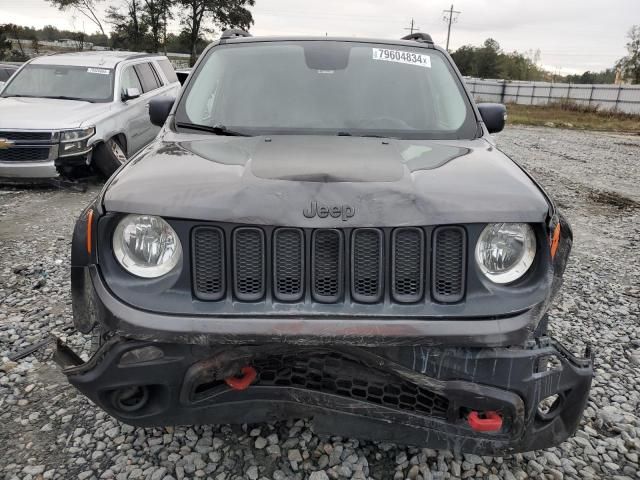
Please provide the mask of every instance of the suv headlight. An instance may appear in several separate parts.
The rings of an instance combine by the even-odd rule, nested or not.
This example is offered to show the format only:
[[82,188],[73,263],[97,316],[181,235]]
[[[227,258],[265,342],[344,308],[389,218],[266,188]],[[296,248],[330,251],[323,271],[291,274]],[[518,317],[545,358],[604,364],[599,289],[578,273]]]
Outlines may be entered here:
[[145,215],[128,215],[120,221],[114,232],[113,239],[113,248],[114,254],[119,263],[130,273],[139,277],[148,278],[156,278],[168,273],[176,267],[182,256],[182,250],[180,241],[176,233],[170,225],[160,217]]
[[84,154],[89,150],[87,146],[89,140],[95,133],[95,127],[91,126],[83,129],[79,129],[62,131],[60,135],[60,149],[59,156],[67,156]]
[[475,259],[481,271],[487,278],[495,283],[502,284],[511,283],[522,277],[532,265],[536,252],[536,240],[534,232],[530,225],[522,223],[498,223],[488,225],[481,234],[478,240],[475,251]]

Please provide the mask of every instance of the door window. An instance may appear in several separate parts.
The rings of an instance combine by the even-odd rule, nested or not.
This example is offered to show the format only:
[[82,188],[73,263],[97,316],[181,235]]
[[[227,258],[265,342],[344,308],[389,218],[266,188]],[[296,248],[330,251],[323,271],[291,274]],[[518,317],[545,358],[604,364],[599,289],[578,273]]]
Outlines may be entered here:
[[162,59],[157,62],[164,73],[169,82],[172,83],[178,82],[178,79],[174,69],[169,60],[165,59]]
[[148,63],[143,63],[135,65],[135,69],[139,77],[142,84],[143,90],[144,93],[151,91],[160,87],[159,81],[150,64]]
[[142,85],[133,67],[129,66],[124,69],[121,75],[121,93],[125,93],[128,88],[137,88],[141,95],[143,92]]

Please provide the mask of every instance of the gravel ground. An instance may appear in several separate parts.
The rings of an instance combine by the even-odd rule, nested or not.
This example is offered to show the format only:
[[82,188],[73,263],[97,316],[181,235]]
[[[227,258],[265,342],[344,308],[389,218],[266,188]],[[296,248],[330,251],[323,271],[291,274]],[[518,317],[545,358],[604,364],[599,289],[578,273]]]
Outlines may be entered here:
[[640,138],[559,130],[510,127],[497,137],[499,145],[509,154],[523,163],[555,197],[574,226],[575,244],[562,293],[551,311],[551,331],[575,351],[582,352],[586,341],[596,345],[596,374],[589,402],[578,435],[554,449],[502,457],[456,456],[450,452],[339,438],[320,438],[313,433],[313,422],[305,420],[245,426],[169,427],[162,429],[140,429],[121,424],[99,410],[67,384],[51,360],[51,345],[15,363],[6,357],[52,333],[63,337],[75,348],[88,354],[88,340],[72,331],[68,267],[72,225],[84,205],[100,188],[94,185],[85,194],[44,189],[0,190],[0,479],[86,479],[103,478],[160,480],[206,478],[219,480],[242,479],[403,479],[486,478],[490,479],[561,478],[640,478],[638,459],[640,452],[640,339],[639,316],[640,282]]

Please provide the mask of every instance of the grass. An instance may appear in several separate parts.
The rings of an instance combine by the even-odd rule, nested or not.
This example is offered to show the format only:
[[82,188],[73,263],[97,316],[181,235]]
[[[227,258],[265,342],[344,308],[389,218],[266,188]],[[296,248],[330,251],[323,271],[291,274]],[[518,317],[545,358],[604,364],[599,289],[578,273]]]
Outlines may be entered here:
[[508,123],[515,124],[538,126],[551,126],[559,128],[564,128],[631,133],[640,135],[640,115],[627,114],[623,113],[602,111],[595,107],[588,107],[569,102],[563,102],[542,106],[511,104],[507,104],[508,116]]

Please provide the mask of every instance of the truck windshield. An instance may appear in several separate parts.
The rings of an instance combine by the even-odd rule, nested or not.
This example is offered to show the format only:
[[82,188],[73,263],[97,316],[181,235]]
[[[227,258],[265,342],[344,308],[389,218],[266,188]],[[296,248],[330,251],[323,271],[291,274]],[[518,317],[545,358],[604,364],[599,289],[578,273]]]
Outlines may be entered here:
[[317,40],[289,42],[257,42],[221,45],[210,50],[197,69],[177,108],[176,119],[178,127],[216,127],[246,134],[312,134],[374,136],[415,139],[442,139],[475,138],[477,130],[476,120],[469,101],[449,61],[437,50],[416,46],[392,45],[358,42]]
[[77,100],[92,102],[108,102],[113,100],[113,69],[70,66],[38,65],[29,64],[15,75],[2,93],[2,97],[22,97],[55,98]]

